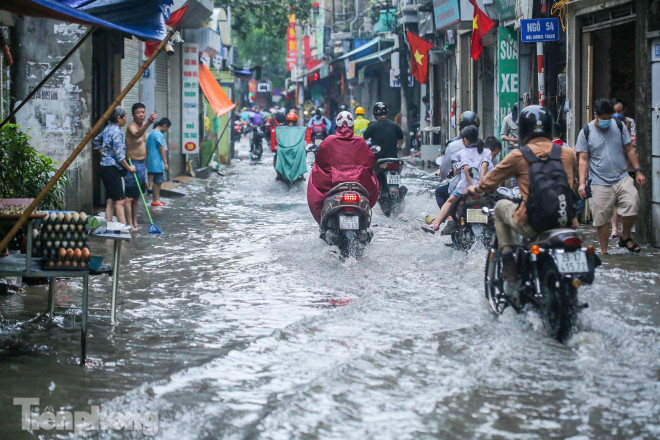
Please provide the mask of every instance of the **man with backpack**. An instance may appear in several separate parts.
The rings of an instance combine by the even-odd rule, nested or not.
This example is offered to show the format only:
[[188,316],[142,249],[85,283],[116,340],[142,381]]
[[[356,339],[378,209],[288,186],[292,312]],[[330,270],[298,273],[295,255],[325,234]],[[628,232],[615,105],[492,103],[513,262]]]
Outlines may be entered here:
[[514,302],[517,300],[518,284],[513,250],[515,233],[529,239],[544,231],[552,228],[577,226],[573,197],[576,157],[572,149],[561,147],[552,143],[553,117],[549,111],[538,105],[527,106],[519,114],[519,124],[520,148],[512,151],[489,173],[475,186],[469,187],[466,192],[479,194],[494,190],[504,181],[513,177],[517,178],[518,185],[522,199],[522,204],[506,199],[498,201],[495,208],[495,219],[498,244],[502,252],[504,291]]
[[307,126],[311,129],[312,139],[313,140],[317,138],[324,139],[330,133],[330,129],[332,124],[330,120],[326,117],[325,117],[320,109],[317,109],[314,116],[310,119]]
[[[643,174],[627,128],[619,119],[613,119],[614,108],[608,99],[600,99],[594,103],[594,113],[595,119],[585,126],[579,133],[576,145],[576,151],[579,155],[579,195],[584,199],[592,197],[591,208],[593,223],[597,230],[602,253],[607,255],[610,230],[610,220],[616,207],[617,213],[622,216],[622,232],[618,245],[632,252],[639,253],[641,249],[630,237],[631,230],[636,220],[639,207],[639,195],[635,186],[635,182],[641,186],[646,185],[646,178]],[[634,169],[635,180],[628,174],[626,160],[626,156]],[[592,183],[587,186],[587,170]]]

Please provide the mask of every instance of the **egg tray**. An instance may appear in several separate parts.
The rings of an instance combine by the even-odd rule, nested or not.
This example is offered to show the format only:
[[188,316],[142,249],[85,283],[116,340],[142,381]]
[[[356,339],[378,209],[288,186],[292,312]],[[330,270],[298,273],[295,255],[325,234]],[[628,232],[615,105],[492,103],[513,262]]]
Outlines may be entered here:
[[[71,259],[65,258],[66,259],[48,260],[42,260],[42,270],[65,271],[87,271],[91,270],[89,266],[89,261],[83,261],[75,259],[76,258]],[[85,263],[85,267],[81,267],[78,264],[78,267],[74,267],[70,264],[69,266],[65,266],[64,262],[68,262],[76,261],[80,263]],[[61,266],[57,266],[58,261],[63,263]],[[51,260],[54,264],[51,268],[50,264]]]

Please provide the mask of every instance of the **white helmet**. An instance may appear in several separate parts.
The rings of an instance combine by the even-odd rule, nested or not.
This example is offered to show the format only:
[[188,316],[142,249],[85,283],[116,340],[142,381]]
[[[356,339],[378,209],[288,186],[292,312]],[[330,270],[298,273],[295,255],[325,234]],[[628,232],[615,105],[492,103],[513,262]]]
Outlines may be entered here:
[[342,111],[337,115],[336,120],[336,127],[342,127],[345,122],[349,128],[354,126],[354,119],[352,114],[348,111]]

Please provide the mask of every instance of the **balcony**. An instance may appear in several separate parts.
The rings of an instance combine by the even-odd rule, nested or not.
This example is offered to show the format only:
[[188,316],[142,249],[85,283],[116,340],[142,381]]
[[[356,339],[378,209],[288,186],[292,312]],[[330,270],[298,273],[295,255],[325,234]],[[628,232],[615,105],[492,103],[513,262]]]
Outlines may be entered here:
[[200,52],[205,52],[209,57],[213,58],[220,52],[222,45],[221,37],[219,33],[210,28],[200,28],[198,29],[186,29],[184,32],[184,37],[185,41],[194,42],[198,43],[198,48]]

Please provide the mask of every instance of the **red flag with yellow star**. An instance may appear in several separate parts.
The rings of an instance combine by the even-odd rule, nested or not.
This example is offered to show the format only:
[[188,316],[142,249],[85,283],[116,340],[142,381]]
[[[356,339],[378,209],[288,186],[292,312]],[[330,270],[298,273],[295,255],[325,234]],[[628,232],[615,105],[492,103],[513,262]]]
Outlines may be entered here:
[[475,0],[470,0],[470,3],[474,6],[473,23],[473,29],[470,55],[476,62],[483,50],[482,39],[495,24],[478,6]]
[[433,44],[409,31],[407,31],[408,42],[410,47],[411,61],[411,73],[421,84],[426,84],[428,79],[428,53],[433,46]]

